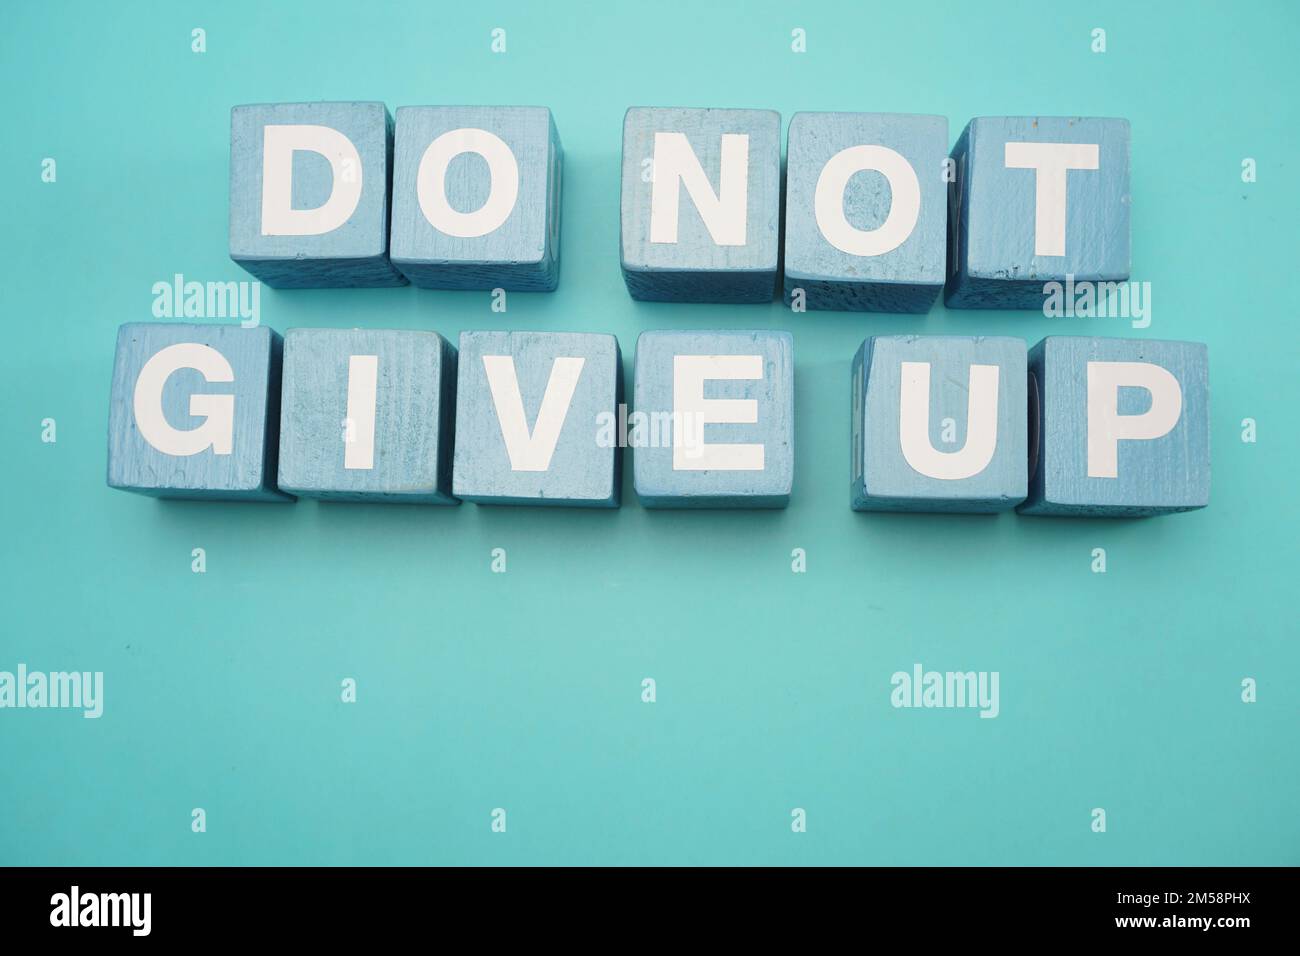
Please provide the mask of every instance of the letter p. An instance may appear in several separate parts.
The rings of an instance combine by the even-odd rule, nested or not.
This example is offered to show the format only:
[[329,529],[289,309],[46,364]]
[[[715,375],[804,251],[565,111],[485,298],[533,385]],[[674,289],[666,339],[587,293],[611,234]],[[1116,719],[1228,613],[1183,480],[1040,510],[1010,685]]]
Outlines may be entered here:
[[[1182,410],[1182,390],[1176,377],[1162,366],[1142,362],[1088,362],[1087,367],[1087,476],[1097,478],[1118,478],[1118,441],[1123,440],[1152,440],[1168,434],[1179,421]],[[1119,415],[1119,391],[1121,387],[1145,388],[1151,396],[1151,406],[1145,412],[1135,415]]]

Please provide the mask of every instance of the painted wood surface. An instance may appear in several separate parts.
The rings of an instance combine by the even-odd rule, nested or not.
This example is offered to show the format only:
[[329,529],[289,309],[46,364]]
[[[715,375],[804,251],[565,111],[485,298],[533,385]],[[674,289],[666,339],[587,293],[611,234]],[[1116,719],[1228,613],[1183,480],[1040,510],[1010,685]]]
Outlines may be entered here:
[[[394,265],[413,283],[424,288],[553,291],[559,282],[562,154],[559,135],[549,109],[542,107],[468,107],[412,106],[397,109],[396,152],[393,191],[392,253]],[[435,213],[436,223],[425,213],[420,196],[423,187],[427,203],[444,201],[452,212]],[[425,156],[435,142],[439,143],[426,163]]]
[[[1137,517],[1192,510],[1208,505],[1211,480],[1208,351],[1204,344],[1177,341],[1051,336],[1041,341],[1029,353],[1031,460],[1028,500],[1017,510],[1026,515],[1064,516]],[[1151,363],[1169,372],[1178,383],[1180,409],[1176,424],[1159,438],[1118,440],[1114,477],[1089,476],[1089,363]],[[1148,388],[1119,388],[1117,412],[1122,415],[1140,415],[1152,409],[1153,397]]]
[[[648,508],[783,508],[789,503],[794,476],[794,372],[793,337],[786,331],[648,331],[639,335],[635,356],[634,411],[641,432],[630,437],[635,489],[641,504]],[[686,396],[678,393],[675,381],[678,357],[740,356],[750,360],[751,368],[741,370],[745,377],[709,379],[701,390],[705,400],[734,400],[753,404],[737,409],[717,409],[723,418],[738,421],[748,417],[756,420],[746,423],[705,423],[702,418],[676,417]],[[679,459],[674,448],[692,442],[761,446],[762,468],[738,470],[699,469],[696,463]]]
[[[948,151],[948,123],[946,117],[908,114],[801,112],[791,118],[787,139],[784,266],[784,296],[789,305],[797,288],[803,290],[806,309],[924,313],[934,304],[945,281],[948,202],[942,170]],[[897,201],[887,174],[907,177],[907,169],[895,172],[893,156],[873,152],[883,147],[904,161],[912,179],[903,188],[915,188],[919,200],[914,219],[908,218],[908,203]],[[880,237],[892,233],[891,214],[913,222],[910,233],[889,251],[874,252],[860,241],[886,243]],[[841,196],[835,205],[843,221],[825,229],[819,222],[817,198],[820,182],[824,195]],[[849,174],[841,192],[830,185],[840,167],[850,170],[873,163],[877,166]],[[877,233],[871,239],[848,230]]]
[[[458,497],[481,504],[542,505],[617,508],[620,503],[622,453],[609,420],[616,420],[622,397],[622,361],[616,337],[602,334],[545,332],[466,331],[461,333],[453,488]],[[507,446],[506,433],[511,434],[512,448]]]
[[439,334],[429,331],[290,329],[285,336],[279,466],[279,487],[304,497],[338,500],[436,504],[457,504],[450,487],[457,361],[455,348]]
[[[645,108],[637,107],[626,111],[623,132],[621,215],[621,263],[628,291],[636,299],[659,301],[745,303],[770,302],[776,295],[779,249],[781,170],[781,126],[779,113],[764,110]],[[678,193],[678,230],[675,242],[652,241],[651,221],[656,133],[683,134],[694,152],[715,196],[719,193],[724,134],[748,137],[744,242],[737,244],[720,244],[712,235],[684,186]],[[667,182],[661,171],[661,187]]]
[[[392,121],[383,102],[324,102],[242,105],[231,110],[229,247],[231,259],[269,286],[280,288],[370,287],[403,285],[406,281],[388,260],[390,189],[393,141]],[[266,127],[299,125],[326,127],[344,135],[355,148],[358,167],[351,155],[339,157],[338,176],[361,178],[360,194],[354,210],[342,225],[315,235],[269,235],[264,232],[263,198]],[[335,172],[325,154],[299,149],[292,154],[292,208],[313,209],[326,204],[335,186]]]
[[[275,481],[282,339],[269,328],[173,323],[128,323],[119,328],[111,388],[108,433],[107,482],[111,487],[158,497],[224,500],[289,501],[293,499],[277,490]],[[167,429],[188,433],[196,429],[213,439],[191,453],[171,454],[159,447],[158,431]],[[152,397],[147,387],[136,393],[142,370],[154,359],[160,385]],[[175,346],[183,347],[187,360],[205,368],[190,367],[159,354]],[[162,416],[152,427],[137,420],[137,404],[151,418]],[[231,404],[227,427],[223,427],[225,403]]]
[[[951,201],[948,280],[944,303],[952,309],[1042,309],[1045,282],[1064,282],[1067,276],[1091,282],[1128,280],[1130,271],[1130,127],[1126,119],[1035,117],[979,117],[968,123],[952,152],[957,180],[950,188]],[[1070,169],[1066,175],[1066,210],[1063,254],[1037,255],[1036,200],[1040,174],[1033,169],[1008,167],[1007,143],[1096,145],[1096,169]]]
[[[1022,339],[1009,337],[883,336],[866,339],[852,364],[852,440],[851,505],[855,510],[884,511],[988,513],[1009,510],[1025,499],[1027,491],[1026,346]],[[926,427],[920,435],[909,435],[908,448],[922,447],[946,456],[979,454],[971,435],[972,365],[997,369],[996,403],[987,421],[994,422],[992,450],[985,465],[969,477],[942,477],[941,469],[912,462],[903,442],[905,427],[900,416],[904,363],[925,365],[928,382]]]

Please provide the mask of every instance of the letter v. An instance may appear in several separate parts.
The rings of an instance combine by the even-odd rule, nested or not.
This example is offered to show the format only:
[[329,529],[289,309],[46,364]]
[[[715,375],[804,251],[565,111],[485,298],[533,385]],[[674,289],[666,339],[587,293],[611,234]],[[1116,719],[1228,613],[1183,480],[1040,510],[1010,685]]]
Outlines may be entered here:
[[483,356],[483,361],[502,434],[513,471],[542,472],[548,469],[585,361],[583,357],[558,357],[554,360],[541,406],[532,433],[528,429],[513,356]]

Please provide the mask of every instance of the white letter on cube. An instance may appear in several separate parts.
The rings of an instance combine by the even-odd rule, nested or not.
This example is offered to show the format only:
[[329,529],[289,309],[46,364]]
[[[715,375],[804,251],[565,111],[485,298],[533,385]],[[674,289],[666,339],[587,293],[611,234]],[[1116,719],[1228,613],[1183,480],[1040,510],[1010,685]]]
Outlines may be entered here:
[[[1087,473],[1089,477],[1118,478],[1118,440],[1150,440],[1165,436],[1178,422],[1182,409],[1182,393],[1178,380],[1166,368],[1146,362],[1087,362]],[[1140,387],[1150,392],[1151,404],[1147,411],[1138,415],[1120,415],[1118,411],[1120,387]]]
[[[348,137],[333,128],[317,125],[266,125],[263,134],[263,178],[261,235],[303,236],[324,234],[340,227],[352,216],[361,198],[363,177],[361,159],[355,146]],[[311,209],[292,208],[292,182],[293,154],[297,151],[317,152],[329,162],[333,177],[331,195],[321,206]]]
[[211,447],[215,455],[228,455],[232,453],[234,421],[234,395],[198,394],[190,396],[189,413],[194,416],[205,416],[205,422],[195,429],[177,430],[166,421],[162,406],[163,388],[168,378],[179,369],[193,369],[200,372],[208,382],[233,382],[234,372],[226,358],[214,348],[197,343],[178,343],[164,348],[151,357],[142,368],[137,378],[133,396],[133,409],[140,435],[155,449],[165,454],[177,456],[193,456]]
[[705,424],[755,424],[758,417],[758,401],[751,399],[706,399],[703,393],[705,380],[754,380],[763,378],[763,357],[759,355],[676,355],[674,361],[673,469],[680,470],[760,471],[764,469],[765,446],[760,443],[704,444],[703,435]]

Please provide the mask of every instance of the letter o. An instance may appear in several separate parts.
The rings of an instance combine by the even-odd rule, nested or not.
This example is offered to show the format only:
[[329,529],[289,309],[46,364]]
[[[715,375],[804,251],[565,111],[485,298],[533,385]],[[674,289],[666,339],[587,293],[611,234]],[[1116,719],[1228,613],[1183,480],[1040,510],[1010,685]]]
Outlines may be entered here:
[[[505,222],[513,210],[518,196],[519,174],[517,161],[509,146],[493,133],[478,128],[462,128],[445,132],[433,140],[424,153],[417,172],[417,197],[421,210],[432,226],[445,234],[462,238],[475,238],[491,233]],[[472,212],[462,213],[451,207],[447,200],[445,184],[446,172],[452,159],[465,152],[476,153],[488,163],[490,177],[489,195],[481,207]]]
[[[822,169],[815,189],[814,208],[817,224],[822,234],[831,245],[843,252],[859,256],[875,256],[887,253],[903,244],[915,228],[920,212],[920,186],[915,170],[903,156],[888,147],[876,145],[858,145],[841,150],[830,159]],[[850,224],[844,214],[843,203],[844,192],[851,177],[859,172],[869,170],[881,172],[889,181],[891,192],[891,206],[884,222],[875,230],[861,230]]]

